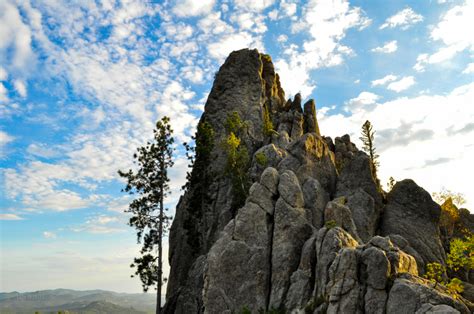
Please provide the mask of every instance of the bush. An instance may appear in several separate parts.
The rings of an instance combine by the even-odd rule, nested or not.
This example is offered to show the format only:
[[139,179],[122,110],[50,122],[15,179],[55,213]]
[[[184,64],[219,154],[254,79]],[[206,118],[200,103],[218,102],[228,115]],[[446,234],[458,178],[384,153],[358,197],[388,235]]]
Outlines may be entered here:
[[450,251],[447,257],[447,264],[450,269],[457,271],[462,268],[468,272],[474,268],[474,235],[470,235],[463,240],[458,238],[453,239],[450,243]]
[[235,209],[241,206],[245,201],[246,196],[247,198],[249,187],[249,181],[247,172],[249,167],[250,157],[246,146],[241,139],[242,134],[247,128],[247,124],[240,119],[239,113],[235,111],[227,116],[225,127],[227,135],[223,140],[222,145],[227,157],[226,172],[231,178],[233,189],[233,208]]
[[268,159],[266,155],[262,152],[258,152],[255,156],[255,159],[258,165],[263,166],[261,167],[266,167],[268,163]]
[[435,263],[431,263],[427,264],[426,268],[426,272],[424,276],[424,278],[425,278],[436,284],[437,283],[445,284],[444,283],[443,276],[446,270],[444,266],[438,263],[434,262]]
[[453,297],[453,298],[458,299],[460,295],[464,290],[464,286],[461,280],[457,278],[453,278],[446,286],[448,290]]
[[331,229],[337,227],[337,222],[333,220],[330,220],[325,222],[325,226],[327,229]]
[[273,135],[274,134],[278,134],[274,129],[273,123],[270,116],[269,110],[266,104],[263,107],[263,131],[264,135],[269,137]]

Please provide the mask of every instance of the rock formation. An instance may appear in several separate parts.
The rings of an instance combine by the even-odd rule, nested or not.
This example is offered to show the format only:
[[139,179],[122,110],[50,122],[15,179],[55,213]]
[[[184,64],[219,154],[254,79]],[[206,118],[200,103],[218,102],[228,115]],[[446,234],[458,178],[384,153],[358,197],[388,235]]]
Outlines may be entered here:
[[[269,56],[254,50],[245,49],[231,53],[217,74],[200,122],[214,129],[213,142],[208,155],[198,155],[188,187],[178,204],[171,229],[169,258],[171,267],[167,291],[166,313],[239,313],[246,308],[253,313],[275,310],[286,313],[471,313],[473,304],[462,298],[455,299],[440,285],[434,285],[418,276],[425,272],[425,264],[432,262],[445,263],[446,254],[441,244],[438,225],[440,209],[427,192],[410,180],[399,181],[388,195],[382,191],[372,174],[369,157],[352,143],[348,134],[334,140],[321,136],[316,116],[315,102],[310,100],[303,104],[300,94],[287,100]],[[233,189],[232,180],[226,172],[226,153],[222,144],[227,116],[236,111],[247,126],[241,140],[249,155],[250,162],[247,169],[249,188],[244,202],[238,199]],[[263,130],[268,123],[274,128],[269,132]]]

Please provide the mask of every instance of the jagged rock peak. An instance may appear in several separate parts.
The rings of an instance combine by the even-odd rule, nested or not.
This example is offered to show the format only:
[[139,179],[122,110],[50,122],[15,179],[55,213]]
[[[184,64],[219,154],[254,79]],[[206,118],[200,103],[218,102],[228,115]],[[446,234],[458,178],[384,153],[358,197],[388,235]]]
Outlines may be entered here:
[[[177,205],[175,218],[171,226],[169,259],[171,267],[167,290],[166,313],[241,313],[246,307],[253,313],[275,309],[285,313],[413,313],[468,313],[473,310],[473,304],[462,298],[454,298],[441,288],[420,277],[427,263],[437,262],[445,265],[446,255],[441,243],[438,223],[440,209],[427,192],[410,180],[400,181],[386,196],[373,174],[370,158],[353,144],[348,135],[332,139],[320,135],[314,100],[303,103],[300,93],[285,101],[285,94],[270,57],[255,50],[243,49],[231,53],[217,73],[200,122],[213,130],[213,145],[206,154],[197,155],[187,189]],[[236,111],[247,127],[239,133],[241,145],[245,145],[248,162],[240,179],[245,197],[238,199],[234,185],[235,180],[227,169],[227,153],[222,143],[227,137],[225,125],[228,116]]]

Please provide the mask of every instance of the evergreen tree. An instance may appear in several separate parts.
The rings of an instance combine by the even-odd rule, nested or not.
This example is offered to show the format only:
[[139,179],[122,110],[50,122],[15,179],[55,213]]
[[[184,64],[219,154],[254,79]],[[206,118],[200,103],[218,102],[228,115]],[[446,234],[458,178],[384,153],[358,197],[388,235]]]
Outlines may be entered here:
[[362,135],[360,138],[363,144],[362,149],[369,155],[372,166],[372,173],[374,178],[377,179],[377,172],[379,165],[378,159],[379,155],[376,154],[376,150],[374,144],[374,138],[375,132],[371,123],[367,120],[362,127]]
[[169,117],[164,117],[156,123],[153,140],[143,147],[138,148],[133,157],[138,165],[136,172],[131,169],[127,172],[118,171],[119,175],[128,181],[123,191],[132,194],[140,195],[130,203],[127,212],[132,214],[128,224],[137,230],[137,242],[143,244],[140,252],[141,256],[134,259],[134,263],[130,267],[136,267],[135,275],[140,277],[145,293],[150,286],[157,284],[157,302],[156,313],[161,313],[161,290],[163,282],[162,271],[162,239],[169,225],[170,217],[165,214],[164,200],[169,192],[169,184],[168,169],[173,166],[172,154],[173,152],[172,145],[174,141]]

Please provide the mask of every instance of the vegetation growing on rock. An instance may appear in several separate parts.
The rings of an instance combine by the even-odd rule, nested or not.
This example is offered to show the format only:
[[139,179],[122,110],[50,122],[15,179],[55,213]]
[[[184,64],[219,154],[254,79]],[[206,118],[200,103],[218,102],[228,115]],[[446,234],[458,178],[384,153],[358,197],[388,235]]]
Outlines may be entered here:
[[242,141],[242,137],[247,128],[247,124],[242,120],[238,112],[235,111],[230,114],[227,117],[225,125],[226,131],[226,136],[222,144],[227,158],[226,167],[226,173],[230,176],[232,183],[234,195],[234,202],[235,206],[242,205],[248,195],[249,183],[248,172],[250,157],[246,146]]

